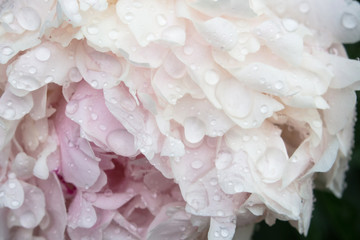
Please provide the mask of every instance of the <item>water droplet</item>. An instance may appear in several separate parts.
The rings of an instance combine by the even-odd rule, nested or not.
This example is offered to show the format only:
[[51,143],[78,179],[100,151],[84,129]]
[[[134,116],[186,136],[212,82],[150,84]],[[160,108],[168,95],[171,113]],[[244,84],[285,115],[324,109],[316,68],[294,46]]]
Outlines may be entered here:
[[98,126],[100,130],[105,131],[107,130],[107,127],[104,125],[101,124]]
[[94,113],[91,113],[91,119],[95,121],[96,120],[98,119],[98,115]]
[[14,189],[16,187],[16,183],[14,182],[10,182],[9,181],[8,186],[10,189]]
[[268,106],[266,105],[262,105],[260,108],[260,112],[264,114],[268,113]]
[[45,83],[49,83],[54,81],[54,77],[49,75],[48,77],[47,75],[44,81]]
[[221,236],[224,237],[224,238],[229,236],[229,231],[227,229],[223,228],[222,228],[220,232]]
[[221,200],[221,196],[216,194],[213,196],[213,200],[216,201],[220,201]]
[[66,106],[66,113],[70,114],[74,114],[78,109],[78,103],[75,101],[70,101]]
[[10,55],[14,52],[12,48],[9,47],[5,47],[1,49],[3,50],[1,51],[3,55],[9,56]]
[[301,4],[300,2],[299,9],[300,12],[305,14],[309,12],[310,11],[310,7],[308,2],[302,2]]
[[3,117],[8,120],[13,120],[15,118],[16,114],[16,113],[15,109],[9,106],[5,109],[5,110],[3,114]]
[[167,20],[165,16],[161,14],[160,14],[156,16],[157,23],[161,26],[165,26],[167,24]]
[[16,200],[13,200],[11,203],[12,206],[14,207],[18,207],[20,204],[20,202]]
[[149,33],[146,37],[146,40],[150,42],[150,41],[154,41],[155,39],[155,35],[153,33]]
[[282,23],[284,27],[288,32],[292,32],[297,30],[298,28],[298,22],[292,19],[286,18],[282,20]]
[[184,49],[184,53],[187,55],[192,55],[194,51],[194,49],[193,48],[189,46],[185,46]]
[[210,181],[210,185],[214,186],[218,184],[216,183],[218,183],[217,178],[211,178]]
[[199,169],[203,166],[203,162],[199,160],[194,160],[196,161],[192,161],[191,166],[191,167],[195,169]]
[[43,62],[48,60],[50,58],[51,54],[50,50],[48,48],[44,47],[40,47],[36,49],[35,54],[35,58],[38,60]]
[[217,239],[220,235],[218,231],[215,231],[214,234],[214,235]]
[[217,216],[221,217],[224,216],[224,212],[222,210],[218,210],[217,212]]
[[40,26],[41,22],[41,20],[38,14],[33,8],[29,7],[23,7],[25,8],[21,8],[16,14],[16,17],[18,22],[20,26],[26,30],[33,31],[37,30]]
[[217,169],[221,170],[226,168],[231,164],[232,160],[232,154],[230,152],[226,151],[221,151],[217,154],[217,158],[215,160],[215,164]]
[[87,27],[87,32],[92,35],[95,35],[99,33],[99,30],[97,26],[95,25],[91,25]]
[[234,191],[237,192],[243,192],[244,191],[244,187],[241,183],[237,183],[234,187]]
[[358,24],[358,20],[357,19],[353,14],[349,13],[344,13],[342,16],[341,21],[342,25],[347,29],[352,29],[356,28]]
[[134,20],[134,14],[130,12],[127,12],[124,16],[124,20],[129,23],[130,22]]
[[23,227],[27,228],[31,228],[35,227],[36,221],[36,219],[33,213],[29,211],[27,212],[26,212],[20,215],[20,223]]
[[98,86],[99,85],[97,80],[93,80],[91,81],[91,85],[93,88],[97,88]]
[[274,89],[281,90],[284,86],[284,85],[282,81],[277,81],[274,86],[276,88]]
[[216,85],[220,79],[219,74],[213,70],[209,70],[205,72],[204,78],[207,84],[208,83],[210,85]]
[[114,30],[113,30],[109,32],[108,35],[111,40],[116,40],[119,36],[120,35],[118,31]]
[[35,74],[37,71],[38,70],[34,67],[30,67],[28,71],[29,71],[30,74]]
[[214,119],[210,121],[210,125],[213,126],[215,126],[217,122],[216,119]]
[[292,158],[291,156],[291,161],[292,163],[296,163],[298,160],[297,156],[293,156]]

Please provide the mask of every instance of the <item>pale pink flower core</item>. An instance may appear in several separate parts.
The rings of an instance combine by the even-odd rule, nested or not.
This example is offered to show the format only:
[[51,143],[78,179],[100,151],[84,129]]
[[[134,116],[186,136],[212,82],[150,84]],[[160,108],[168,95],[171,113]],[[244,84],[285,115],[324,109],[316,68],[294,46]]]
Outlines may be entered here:
[[0,1],[0,235],[6,239],[70,239],[79,240],[142,239],[157,240],[180,239],[250,239],[254,224],[264,219],[270,226],[277,219],[288,221],[303,234],[307,234],[313,206],[313,187],[327,188],[340,198],[343,188],[344,175],[351,152],[356,98],[355,91],[359,89],[360,62],[347,59],[342,43],[354,43],[360,39],[360,4],[354,1],[326,0],[307,1],[223,0],[32,0],[5,1]]

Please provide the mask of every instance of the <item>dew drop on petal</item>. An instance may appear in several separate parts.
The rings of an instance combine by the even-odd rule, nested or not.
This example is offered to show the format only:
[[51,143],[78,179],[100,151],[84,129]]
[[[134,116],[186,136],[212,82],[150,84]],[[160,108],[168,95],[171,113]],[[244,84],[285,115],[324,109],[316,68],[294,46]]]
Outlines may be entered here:
[[87,32],[92,35],[95,35],[99,33],[99,31],[98,27],[94,25],[91,25],[87,27]]
[[94,113],[91,113],[91,119],[95,121],[96,120],[98,119],[98,115]]
[[6,108],[3,114],[3,117],[6,119],[11,120],[16,116],[16,112],[15,109],[9,106],[9,107]]
[[209,70],[205,72],[204,78],[207,84],[208,83],[210,85],[216,85],[220,79],[219,74],[213,70]]
[[48,60],[50,58],[51,54],[50,50],[48,48],[44,47],[39,47],[41,48],[36,49],[35,54],[35,58],[38,60],[43,62]]
[[97,80],[92,80],[90,85],[94,88],[97,88],[98,86],[99,85]]
[[287,31],[290,32],[296,31],[298,28],[298,22],[292,19],[286,18],[282,20],[282,24]]
[[191,167],[195,169],[199,169],[203,166],[203,162],[199,160],[194,160],[193,162],[192,160]]
[[299,6],[299,10],[300,12],[305,14],[309,12],[310,11],[310,7],[309,3],[304,1],[305,2],[301,2]]
[[262,105],[260,108],[260,112],[264,114],[268,113],[268,106],[266,105]]
[[344,13],[341,18],[341,22],[344,27],[345,28],[351,30],[349,29],[353,29],[356,28],[358,24],[358,20],[357,19],[353,14],[349,13]]
[[193,48],[189,46],[185,46],[183,50],[186,55],[192,55],[194,51],[194,49]]
[[78,109],[78,103],[74,101],[70,101],[66,106],[66,113],[70,114],[74,114]]
[[223,238],[224,236],[224,238],[229,236],[229,231],[227,229],[223,228],[224,229],[221,229],[220,233]]
[[32,228],[36,224],[36,220],[34,214],[31,212],[30,211],[23,213],[20,217],[20,223],[23,227],[28,228]]
[[14,15],[10,12],[6,13],[1,17],[1,20],[5,23],[10,24],[12,23],[14,19]]
[[54,81],[54,77],[50,75],[48,77],[47,75],[44,81],[45,83],[49,83]]
[[125,14],[124,17],[125,21],[128,22],[132,22],[130,21],[134,20],[134,14],[130,12],[129,12]]
[[161,14],[160,14],[156,16],[157,23],[161,26],[165,26],[167,24],[167,20],[165,16]]
[[3,49],[2,47],[1,53],[4,55],[8,56],[12,54],[14,52],[12,48],[8,47],[4,47]]

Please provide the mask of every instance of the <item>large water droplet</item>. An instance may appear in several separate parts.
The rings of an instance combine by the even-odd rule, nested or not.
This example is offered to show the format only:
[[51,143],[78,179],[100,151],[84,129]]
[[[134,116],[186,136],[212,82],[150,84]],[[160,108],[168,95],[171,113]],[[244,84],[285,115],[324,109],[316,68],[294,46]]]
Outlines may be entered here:
[[2,47],[1,53],[4,55],[8,56],[12,54],[14,52],[12,48],[8,47],[4,47],[3,49]]
[[305,14],[309,12],[310,11],[310,7],[308,2],[302,2],[301,4],[300,2],[299,9],[300,12]]
[[70,114],[74,114],[78,109],[78,103],[75,101],[70,101],[66,106],[66,113]]
[[210,85],[216,85],[220,79],[219,74],[213,70],[209,70],[205,72],[204,78],[207,84],[208,83]]
[[134,14],[130,12],[129,12],[125,14],[124,17],[124,18],[126,22],[130,22],[134,20]]
[[41,22],[41,20],[38,14],[33,8],[29,7],[23,7],[25,8],[21,8],[16,14],[16,17],[18,22],[20,26],[26,30],[33,31],[37,30],[40,26]]
[[221,170],[226,168],[231,164],[232,160],[232,154],[230,152],[226,151],[220,151],[217,156],[215,160],[215,164],[217,169]]
[[260,112],[264,114],[268,113],[268,109],[269,110],[267,105],[262,105],[260,108]]
[[13,120],[15,118],[16,114],[16,113],[15,109],[9,106],[9,107],[5,109],[4,113],[2,114],[5,119],[9,120]]
[[199,160],[194,160],[193,162],[192,160],[191,167],[195,169],[199,169],[203,166],[203,162]]
[[188,117],[190,118],[186,118],[184,122],[184,131],[186,140],[191,143],[197,143],[201,141],[205,135],[206,128],[205,127],[204,123],[199,119],[195,117]]
[[97,80],[92,80],[90,84],[93,88],[97,88],[99,84]]
[[286,18],[282,20],[282,23],[284,27],[288,32],[292,32],[297,30],[298,26],[298,22],[292,19]]
[[48,60],[50,58],[51,54],[50,50],[48,48],[44,47],[39,47],[41,48],[36,49],[35,54],[36,59],[43,62]]
[[96,120],[98,119],[98,115],[94,113],[91,113],[91,119],[95,121]]
[[27,228],[31,228],[35,227],[36,223],[36,219],[33,213],[29,211],[27,212],[26,212],[22,214],[21,213],[20,219],[20,223],[23,227]]
[[358,20],[357,19],[353,14],[349,13],[344,13],[342,16],[341,21],[342,25],[347,29],[352,29],[356,28],[358,24]]
[[223,238],[224,236],[224,238],[229,236],[229,231],[227,229],[223,228],[220,230],[220,233]]
[[98,27],[94,25],[91,25],[87,27],[87,32],[92,35],[95,35],[99,33],[99,31]]

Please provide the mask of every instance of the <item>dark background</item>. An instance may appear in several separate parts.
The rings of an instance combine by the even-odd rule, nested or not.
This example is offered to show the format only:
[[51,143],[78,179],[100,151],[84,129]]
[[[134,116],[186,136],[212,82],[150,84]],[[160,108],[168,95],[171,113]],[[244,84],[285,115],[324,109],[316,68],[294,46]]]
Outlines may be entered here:
[[[256,225],[253,240],[275,239],[280,240],[298,240],[296,239],[307,240],[360,240],[360,103],[360,92],[357,92],[358,101],[357,106],[357,115],[359,120],[355,126],[355,143],[353,149],[353,153],[346,176],[346,180],[347,186],[341,199],[336,198],[332,193],[315,190],[314,194],[316,199],[309,232],[307,238],[299,234],[295,228],[291,227],[289,223],[278,220],[271,228],[263,222]],[[360,41],[359,43],[345,46],[348,52],[349,58],[359,60],[360,54]]]

